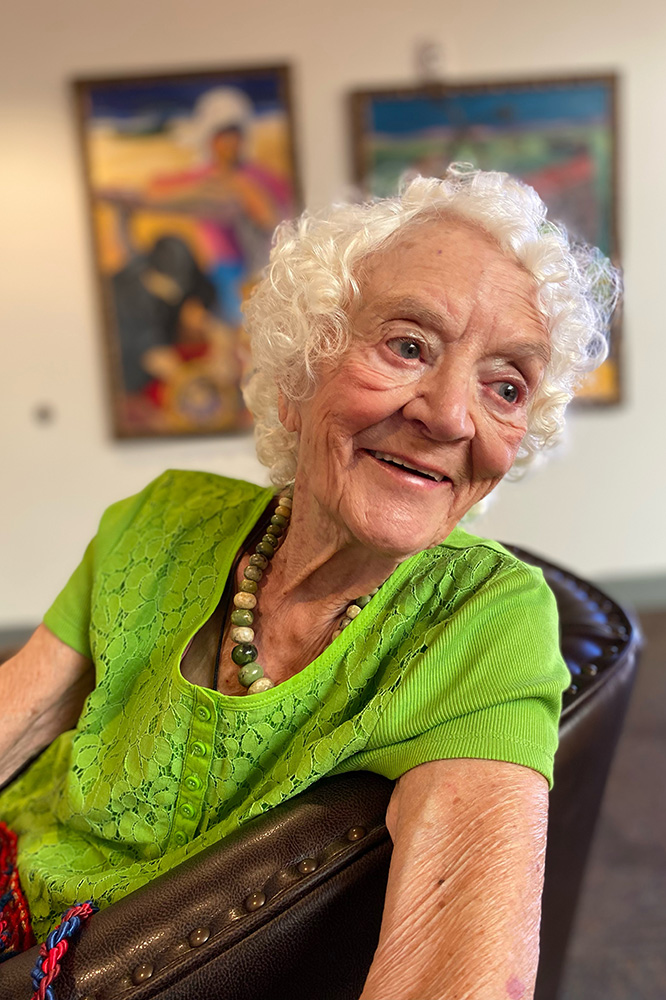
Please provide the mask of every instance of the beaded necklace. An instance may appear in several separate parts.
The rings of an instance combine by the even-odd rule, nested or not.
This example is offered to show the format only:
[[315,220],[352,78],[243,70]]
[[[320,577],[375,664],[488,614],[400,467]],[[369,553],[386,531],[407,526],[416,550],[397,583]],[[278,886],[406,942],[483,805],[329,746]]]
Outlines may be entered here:
[[[287,487],[279,494],[278,504],[263,536],[251,556],[238,592],[234,595],[230,637],[235,644],[231,653],[232,660],[239,668],[237,676],[240,684],[251,694],[263,692],[275,686],[257,661],[258,651],[254,641],[255,634],[253,629],[254,611],[257,607],[259,583],[271,559],[284,539],[291,515],[293,499],[293,487]],[[350,603],[331,636],[333,642],[370,601],[379,588],[375,588],[370,594],[362,596]]]

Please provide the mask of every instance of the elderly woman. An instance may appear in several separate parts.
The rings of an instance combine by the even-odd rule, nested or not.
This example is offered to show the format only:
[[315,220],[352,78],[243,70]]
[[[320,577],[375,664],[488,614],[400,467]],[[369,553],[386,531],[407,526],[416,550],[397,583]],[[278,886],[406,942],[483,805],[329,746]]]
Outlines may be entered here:
[[535,976],[547,806],[561,695],[569,677],[559,654],[555,603],[539,571],[521,563],[498,544],[466,533],[459,521],[508,474],[520,470],[557,437],[576,382],[606,355],[605,326],[615,275],[597,256],[575,254],[532,190],[507,176],[457,166],[442,180],[415,178],[396,199],[335,208],[279,228],[268,273],[246,309],[255,367],[245,394],[255,417],[259,459],[269,467],[276,491],[206,473],[167,472],[137,495],[109,507],[82,561],[25,648],[2,668],[2,766],[6,779],[47,744],[51,744],[0,796],[0,816],[18,835],[18,867],[37,936],[44,935],[71,902],[87,897],[104,906],[326,775],[362,769],[398,779],[387,816],[394,849],[380,940],[362,1000],[531,998]]

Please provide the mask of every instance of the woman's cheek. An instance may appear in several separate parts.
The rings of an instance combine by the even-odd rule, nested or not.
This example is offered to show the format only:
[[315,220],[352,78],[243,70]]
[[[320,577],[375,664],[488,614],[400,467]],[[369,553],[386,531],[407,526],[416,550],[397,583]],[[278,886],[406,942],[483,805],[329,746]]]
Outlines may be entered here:
[[403,368],[389,364],[377,358],[371,363],[356,363],[343,373],[345,378],[351,381],[347,384],[352,386],[358,391],[380,392],[393,390],[408,386],[418,381],[422,373],[417,369]]
[[478,469],[481,465],[484,478],[502,478],[512,466],[526,430],[526,425],[522,421],[520,425],[506,424],[494,427],[492,433],[483,438],[479,437],[478,432],[474,442],[477,447],[477,461],[474,466]]

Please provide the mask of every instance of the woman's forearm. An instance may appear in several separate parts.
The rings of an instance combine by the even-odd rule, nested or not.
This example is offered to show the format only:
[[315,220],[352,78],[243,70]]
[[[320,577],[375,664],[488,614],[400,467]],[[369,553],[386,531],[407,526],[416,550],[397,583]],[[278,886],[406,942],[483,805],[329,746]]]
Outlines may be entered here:
[[[420,809],[416,800],[408,803],[412,815],[404,811],[398,828],[380,940],[361,1000],[532,1000],[537,967],[540,912],[545,843],[547,789],[542,777],[513,765],[503,765],[517,772],[518,786],[510,781],[490,782],[483,796],[483,806],[474,807],[473,798],[457,808],[458,778],[439,796],[427,795],[428,808]],[[477,763],[490,774],[496,763],[464,761],[462,772]],[[461,771],[461,790],[468,783]]]
[[60,734],[75,725],[86,697],[94,685],[92,662],[64,644],[42,625],[36,631],[26,645],[12,658],[0,665],[0,702],[2,706],[2,725],[0,729],[0,785],[6,783],[27,761],[50,743]]

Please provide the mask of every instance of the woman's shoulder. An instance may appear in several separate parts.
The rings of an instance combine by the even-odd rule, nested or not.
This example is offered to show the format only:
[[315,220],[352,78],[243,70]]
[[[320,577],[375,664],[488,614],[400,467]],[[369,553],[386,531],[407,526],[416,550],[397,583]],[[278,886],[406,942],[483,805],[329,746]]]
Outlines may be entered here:
[[111,505],[106,512],[122,507],[139,509],[144,506],[161,507],[165,509],[200,509],[212,504],[218,509],[221,502],[232,507],[252,502],[259,497],[272,495],[272,490],[252,483],[206,471],[167,469],[138,492]]
[[272,489],[205,471],[168,469],[149,483],[139,492],[111,504],[102,515],[97,537],[98,544],[111,543],[135,529],[145,531],[149,525],[159,525],[160,531],[166,535],[181,530],[189,524],[202,524],[213,518],[234,524],[245,517],[251,508],[264,506],[273,494]]
[[146,487],[154,501],[160,501],[170,505],[180,503],[191,506],[213,501],[218,503],[222,500],[232,504],[236,504],[250,501],[261,495],[273,493],[271,488],[261,487],[253,483],[207,471],[167,469]]
[[521,560],[507,549],[498,541],[470,533],[459,525],[455,528],[439,546],[445,552],[457,552],[469,550],[475,550],[480,553],[485,552],[489,553],[494,560],[508,566],[525,565]]
[[420,569],[437,578],[449,578],[461,587],[475,591],[492,579],[509,577],[515,580],[529,580],[538,584],[544,579],[540,569],[523,561],[498,541],[473,534],[458,526],[440,543],[418,557]]
[[[415,605],[422,617],[425,606],[430,606],[440,622],[467,608],[476,612],[487,603],[499,607],[514,603],[522,604],[536,600],[539,606],[548,608],[553,602],[552,594],[540,569],[521,560],[497,541],[472,534],[458,527],[444,541],[414,557],[396,573],[393,585],[395,589],[394,599],[400,606]],[[405,600],[405,595],[411,595],[412,600]]]

